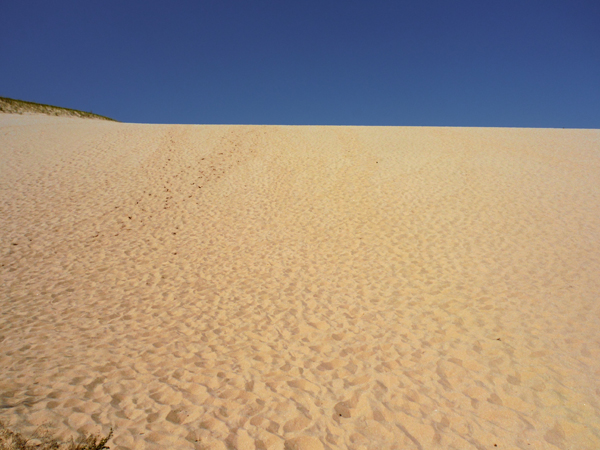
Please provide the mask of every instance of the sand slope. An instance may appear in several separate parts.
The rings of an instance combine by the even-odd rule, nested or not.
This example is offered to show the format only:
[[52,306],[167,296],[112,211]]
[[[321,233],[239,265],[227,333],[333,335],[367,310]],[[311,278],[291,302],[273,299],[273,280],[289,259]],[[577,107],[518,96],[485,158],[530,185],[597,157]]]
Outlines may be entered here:
[[433,449],[600,449],[600,130],[238,126],[172,126],[125,124],[54,117],[1,115],[0,128],[0,419],[27,433],[46,422],[66,437],[82,432],[106,432],[115,427],[112,449]]

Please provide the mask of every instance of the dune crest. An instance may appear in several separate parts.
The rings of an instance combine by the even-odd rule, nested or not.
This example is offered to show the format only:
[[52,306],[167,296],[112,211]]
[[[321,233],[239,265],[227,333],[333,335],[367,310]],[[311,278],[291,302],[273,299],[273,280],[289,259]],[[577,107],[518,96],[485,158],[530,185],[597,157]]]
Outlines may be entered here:
[[114,430],[112,449],[443,449],[599,449],[600,441],[600,130],[379,127],[199,126],[125,124],[68,118],[3,114],[0,119],[0,420],[27,433],[46,423],[64,437]]

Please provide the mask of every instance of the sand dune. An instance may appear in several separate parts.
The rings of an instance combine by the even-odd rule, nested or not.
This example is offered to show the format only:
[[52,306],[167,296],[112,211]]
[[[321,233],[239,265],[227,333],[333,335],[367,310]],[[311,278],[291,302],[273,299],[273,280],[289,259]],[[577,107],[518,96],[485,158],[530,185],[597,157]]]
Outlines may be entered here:
[[0,115],[0,420],[28,434],[44,423],[65,437],[115,428],[112,449],[532,449],[600,449],[600,130],[371,127],[193,126],[123,124],[73,118]]

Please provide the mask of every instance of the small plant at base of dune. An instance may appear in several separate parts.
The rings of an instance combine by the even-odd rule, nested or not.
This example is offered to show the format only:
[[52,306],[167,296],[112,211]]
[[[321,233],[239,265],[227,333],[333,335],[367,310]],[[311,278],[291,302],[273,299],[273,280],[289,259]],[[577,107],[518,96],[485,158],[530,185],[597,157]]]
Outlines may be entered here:
[[6,428],[2,422],[0,422],[0,450],[107,450],[111,448],[105,445],[113,434],[112,428],[106,437],[102,437],[95,435],[89,435],[75,442],[72,438],[70,442],[62,442],[53,438],[47,433],[43,433],[39,439],[27,439],[19,433]]

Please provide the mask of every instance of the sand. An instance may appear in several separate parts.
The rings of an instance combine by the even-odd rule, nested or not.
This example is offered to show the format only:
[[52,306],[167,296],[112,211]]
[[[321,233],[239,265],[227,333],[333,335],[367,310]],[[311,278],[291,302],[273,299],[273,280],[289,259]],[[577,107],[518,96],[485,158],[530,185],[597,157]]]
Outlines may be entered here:
[[600,449],[600,130],[391,127],[188,126],[127,124],[69,118],[2,114],[0,122],[0,420],[26,434],[45,424],[62,438],[114,430],[111,449],[591,449]]

